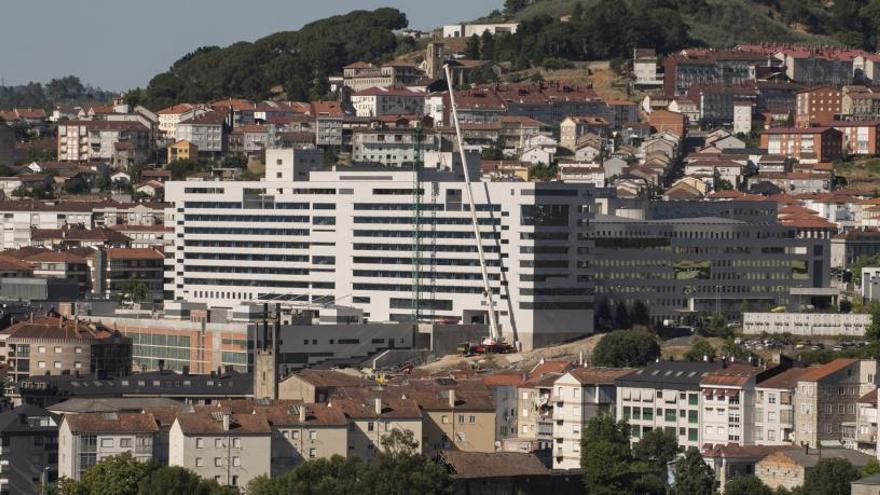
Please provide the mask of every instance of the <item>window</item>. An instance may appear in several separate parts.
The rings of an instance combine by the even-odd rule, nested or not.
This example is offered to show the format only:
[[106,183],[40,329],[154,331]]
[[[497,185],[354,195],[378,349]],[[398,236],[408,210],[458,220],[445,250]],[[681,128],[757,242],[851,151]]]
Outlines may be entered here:
[[214,466],[216,467],[220,467],[223,465],[222,460],[223,459],[219,457],[215,457],[214,460]]
[[699,395],[695,393],[691,393],[693,394],[689,394],[688,401],[689,405],[698,405],[699,401]]
[[196,457],[195,460],[195,466],[198,467],[203,467],[204,465],[204,459],[201,457]]
[[688,411],[688,422],[692,424],[697,424],[698,422],[698,415],[697,411]]
[[233,456],[232,459],[232,466],[237,467],[241,466],[241,462],[240,457],[236,456]]
[[458,415],[458,422],[459,424],[463,424],[465,421],[465,416],[463,415]]
[[447,415],[443,415],[441,418],[441,423],[444,424],[448,424],[449,422],[449,418]]
[[309,439],[312,440],[316,440],[317,438],[317,431],[313,430],[310,430],[309,433]]
[[204,446],[204,439],[202,438],[196,438],[196,448],[203,448]]
[[469,423],[471,424],[475,424],[476,422],[476,417],[474,415],[470,415],[472,416],[469,416]]
[[292,437],[294,440],[298,440],[300,437],[300,431],[296,430],[293,430],[292,433]]
[[38,348],[38,352],[41,353],[45,353],[46,351],[46,347],[44,346],[39,346]]
[[[375,426],[374,422],[368,422],[367,427],[368,431],[372,432],[375,428]],[[443,421],[445,425],[446,422],[446,416],[443,416]]]
[[101,441],[101,447],[104,448],[110,448],[114,447],[114,439],[112,438],[102,438]]
[[215,442],[215,448],[220,448],[224,447],[224,444],[222,439],[218,438],[216,438],[214,444]]
[[61,369],[62,367],[62,363],[59,361],[54,361],[53,363],[53,367],[56,369]]
[[44,361],[38,361],[38,367],[41,368],[46,368],[46,362]]
[[309,451],[309,458],[312,459],[316,458],[317,456],[317,452],[315,448],[310,448]]
[[59,354],[61,354],[63,351],[61,346],[55,346],[54,349],[54,353]]
[[232,441],[232,447],[235,448],[241,448],[241,439],[239,438],[233,438]]
[[83,348],[78,346],[76,348],[75,346],[74,352],[79,354],[83,352]]
[[130,438],[121,438],[120,441],[119,446],[122,448],[129,448],[132,446]]

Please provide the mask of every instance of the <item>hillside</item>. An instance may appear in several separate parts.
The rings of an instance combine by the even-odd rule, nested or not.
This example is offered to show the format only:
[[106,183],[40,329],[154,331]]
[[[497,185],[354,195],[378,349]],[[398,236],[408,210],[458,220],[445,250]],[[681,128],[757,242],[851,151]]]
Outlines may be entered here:
[[408,22],[405,15],[396,9],[383,8],[373,11],[354,11],[344,15],[334,16],[307,24],[297,31],[279,32],[252,42],[239,42],[224,48],[214,46],[199,48],[176,61],[169,70],[154,77],[145,90],[131,92],[130,99],[154,109],[182,101],[204,101],[227,97],[266,98],[273,86],[282,85],[291,99],[304,100],[320,98],[327,92],[327,75],[341,72],[343,66],[359,60],[379,60],[388,58],[398,51],[410,51],[407,40],[397,37],[393,31],[407,26]]

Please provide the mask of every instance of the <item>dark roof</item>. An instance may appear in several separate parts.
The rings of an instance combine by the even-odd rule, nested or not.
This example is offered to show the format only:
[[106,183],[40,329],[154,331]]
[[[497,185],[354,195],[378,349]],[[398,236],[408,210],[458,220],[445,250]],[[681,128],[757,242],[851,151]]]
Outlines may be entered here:
[[763,370],[754,366],[743,364],[731,364],[724,368],[713,371],[705,375],[700,382],[701,386],[743,386],[750,380],[755,377]]
[[578,380],[581,384],[600,385],[613,385],[616,379],[632,372],[632,369],[620,368],[592,368],[584,367],[570,370],[568,373]]
[[722,368],[722,363],[717,361],[710,362],[664,361],[650,363],[647,367],[638,370],[619,378],[615,382],[618,387],[668,388],[672,389],[699,390],[701,380],[709,373]]
[[158,426],[152,414],[148,413],[87,413],[67,415],[63,418],[73,433],[121,433],[125,434],[140,433],[153,433],[158,432]]
[[549,475],[551,471],[534,455],[529,453],[509,452],[482,453],[478,452],[466,452],[446,450],[441,453],[442,460],[450,469],[453,478],[503,478],[521,476]]
[[[263,434],[267,435],[271,434],[271,429],[265,414],[236,414],[223,411],[211,412],[205,409],[201,409],[191,413],[185,413],[178,415],[177,420],[184,434],[244,435],[251,434],[259,435]],[[229,429],[225,431],[222,418],[224,414],[229,414]]]
[[836,458],[847,459],[854,467],[859,468],[864,466],[875,457],[855,450],[840,448],[824,448],[820,450],[811,448],[808,453],[803,449],[796,449],[777,452],[766,457],[759,463],[770,463],[788,460],[798,465],[808,468],[813,468],[821,459]]
[[[414,400],[406,399],[384,399],[375,398],[366,400],[350,399],[335,399],[330,401],[332,407],[340,409],[349,417],[357,419],[381,418],[385,419],[400,418],[422,418],[422,413],[419,407],[419,403]],[[375,400],[381,400],[381,414],[377,414]]]
[[180,408],[184,406],[182,403],[169,398],[157,397],[149,397],[145,398],[102,398],[98,399],[88,398],[73,398],[50,406],[51,410],[62,414],[71,413],[127,412],[142,411],[148,409],[152,410],[167,407],[173,407]]
[[[0,413],[0,430],[3,434],[16,433],[22,433],[29,434],[44,431],[57,431],[59,425],[62,417],[37,406],[31,405],[22,405],[11,410]],[[27,418],[32,417],[45,417],[46,415],[54,420],[54,426],[32,426],[28,423]]]
[[337,387],[360,386],[365,384],[364,380],[360,378],[341,372],[333,370],[306,369],[292,375],[316,387]]

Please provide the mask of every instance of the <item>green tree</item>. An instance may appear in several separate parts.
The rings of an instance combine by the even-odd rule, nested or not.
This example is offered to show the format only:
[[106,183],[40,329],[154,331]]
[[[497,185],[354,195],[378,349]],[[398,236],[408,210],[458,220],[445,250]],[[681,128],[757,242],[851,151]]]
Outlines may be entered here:
[[853,279],[853,283],[859,287],[861,284],[861,278],[862,268],[867,267],[880,265],[880,255],[875,255],[871,256],[858,256],[851,267],[851,271]]
[[859,478],[859,472],[848,460],[839,458],[826,458],[819,461],[812,469],[807,472],[804,484],[802,488],[803,493],[813,495],[845,495],[850,493],[850,482]]
[[89,191],[88,185],[84,179],[80,176],[76,176],[69,179],[64,182],[64,189],[65,193],[72,195],[76,195],[85,193]]
[[716,355],[716,351],[709,341],[698,337],[693,343],[690,349],[685,353],[684,357],[691,361],[702,361],[707,355],[709,359],[713,359]]
[[222,487],[214,480],[209,481],[201,478],[194,472],[179,466],[163,466],[154,470],[140,482],[137,495],[165,495],[176,494],[199,495],[215,495],[238,494],[238,491],[230,487]]
[[120,287],[121,295],[122,299],[127,299],[133,302],[143,302],[147,300],[149,296],[149,287],[143,281],[133,280],[129,280],[122,283]]
[[739,476],[726,483],[724,487],[724,495],[772,495],[773,491],[758,478],[752,475]]
[[611,330],[613,321],[612,317],[610,304],[607,298],[602,298],[598,301],[594,315],[596,328],[604,331]]
[[880,340],[880,301],[871,301],[867,307],[867,311],[871,316],[871,323],[865,333],[865,337],[868,341],[873,342]]
[[716,493],[717,484],[711,469],[703,460],[699,451],[695,448],[688,449],[683,458],[679,459],[676,465],[675,472],[675,483],[671,493],[674,495],[692,495],[696,494],[705,495],[711,495]]
[[859,471],[860,477],[865,477],[880,473],[880,462],[875,458],[871,458],[866,465],[862,467]]
[[618,330],[605,335],[594,348],[591,359],[591,364],[595,366],[608,367],[641,367],[654,360],[660,356],[660,347],[655,335],[643,328],[637,327],[630,330]]
[[664,477],[667,470],[667,464],[675,458],[679,451],[679,447],[677,442],[677,438],[674,432],[663,429],[655,429],[644,434],[639,442],[634,445],[632,449],[633,457],[636,461],[643,463],[648,469],[652,475],[659,477]]
[[508,15],[517,13],[529,5],[529,0],[505,0],[504,5],[504,10]]
[[628,310],[626,305],[624,301],[620,300],[615,302],[614,313],[614,324],[617,329],[627,329],[631,327],[631,322]]
[[137,495],[141,481],[148,477],[158,466],[152,463],[139,462],[130,452],[104,458],[87,471],[85,473],[80,481],[66,480],[58,486],[63,495]]
[[472,36],[468,38],[464,52],[465,59],[469,59],[476,60],[480,58],[480,38],[477,34],[473,34]]
[[650,326],[650,317],[648,309],[644,302],[640,300],[636,300],[633,305],[630,312],[630,320],[633,325]]
[[624,422],[615,422],[614,418],[609,415],[601,415],[590,420],[585,428],[581,444],[581,466],[587,493],[591,495],[618,495],[628,492],[628,485],[631,478],[631,467],[632,457],[630,445],[630,426]]
[[495,53],[495,41],[494,37],[490,31],[487,30],[482,33],[481,38],[480,54],[480,58],[484,60],[493,60]]

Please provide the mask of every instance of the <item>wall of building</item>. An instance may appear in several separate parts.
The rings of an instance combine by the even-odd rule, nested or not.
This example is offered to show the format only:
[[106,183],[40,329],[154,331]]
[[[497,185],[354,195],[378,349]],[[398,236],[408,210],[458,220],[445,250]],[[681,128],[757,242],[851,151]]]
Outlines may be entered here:
[[765,312],[761,313],[747,312],[743,314],[743,333],[747,335],[759,335],[764,332],[777,334],[787,332],[797,336],[816,337],[838,336],[855,337],[864,337],[866,329],[871,323],[871,317],[867,314],[811,313],[775,313]]

